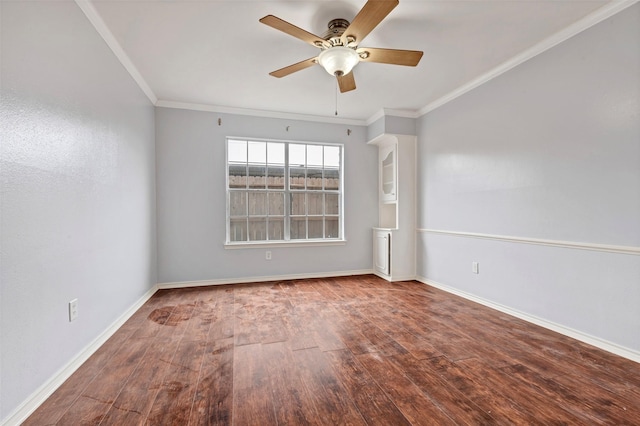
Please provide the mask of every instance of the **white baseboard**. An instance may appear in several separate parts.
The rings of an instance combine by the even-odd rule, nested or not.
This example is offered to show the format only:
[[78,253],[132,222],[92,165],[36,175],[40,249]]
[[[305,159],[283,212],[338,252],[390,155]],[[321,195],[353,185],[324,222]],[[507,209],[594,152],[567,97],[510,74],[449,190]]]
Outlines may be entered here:
[[46,382],[33,393],[5,419],[0,422],[0,426],[18,426],[23,422],[91,356],[157,291],[157,286],[155,285],[137,301],[114,322]]
[[389,276],[374,270],[372,273],[381,278],[386,280],[390,282],[394,282],[407,281],[416,280],[416,276],[415,275],[409,276],[402,276],[398,277],[398,276],[390,278]]
[[633,361],[640,363],[640,352],[616,344],[565,326],[519,311],[474,295],[422,277],[418,276],[416,280],[423,283],[464,298],[534,324],[580,341],[589,344],[598,348]]
[[236,278],[227,278],[211,280],[176,282],[158,283],[158,289],[167,289],[192,287],[209,286],[231,284],[237,284],[261,282],[290,280],[301,279],[324,278],[359,275],[374,274],[373,270],[370,269],[366,270],[360,270],[314,273],[293,274],[272,276],[246,277]]

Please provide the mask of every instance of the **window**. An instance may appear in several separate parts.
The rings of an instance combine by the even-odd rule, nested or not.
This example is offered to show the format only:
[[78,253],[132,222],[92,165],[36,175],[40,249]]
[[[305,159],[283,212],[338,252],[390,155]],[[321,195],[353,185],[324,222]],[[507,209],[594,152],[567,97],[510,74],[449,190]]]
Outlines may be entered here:
[[342,146],[335,144],[318,144],[295,142],[248,140],[229,138],[227,144],[227,244],[339,240],[343,240],[342,221]]

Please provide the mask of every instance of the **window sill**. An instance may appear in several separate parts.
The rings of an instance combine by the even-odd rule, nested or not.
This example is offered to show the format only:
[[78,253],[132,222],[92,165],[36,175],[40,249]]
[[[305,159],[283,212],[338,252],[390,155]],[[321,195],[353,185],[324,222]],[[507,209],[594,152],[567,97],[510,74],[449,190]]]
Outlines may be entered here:
[[262,248],[267,247],[271,248],[280,247],[309,247],[332,246],[346,245],[346,240],[342,239],[337,239],[335,240],[313,240],[291,241],[261,241],[251,242],[229,243],[224,243],[224,248],[228,250],[233,249]]

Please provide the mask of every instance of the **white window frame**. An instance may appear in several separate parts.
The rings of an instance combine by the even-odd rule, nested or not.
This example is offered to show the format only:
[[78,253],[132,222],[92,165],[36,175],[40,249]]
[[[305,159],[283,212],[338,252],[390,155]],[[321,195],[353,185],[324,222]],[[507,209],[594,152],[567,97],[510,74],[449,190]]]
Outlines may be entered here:
[[[225,224],[226,230],[224,248],[231,249],[265,246],[271,247],[284,246],[294,246],[298,247],[309,246],[319,246],[342,245],[346,244],[344,225],[345,221],[344,208],[344,157],[345,153],[344,144],[336,143],[316,142],[259,138],[236,137],[228,136],[225,141],[225,183],[226,207]],[[229,140],[253,142],[276,143],[285,143],[284,189],[275,191],[282,191],[285,197],[284,214],[284,240],[231,241],[230,236],[231,221],[230,202],[230,194],[235,189],[229,187]],[[306,188],[297,190],[290,188],[289,144],[324,146],[334,146],[340,148],[339,169],[339,187],[338,191],[326,190],[310,190]],[[296,193],[307,193],[338,194],[338,225],[339,233],[336,238],[290,239],[291,204],[290,200],[291,194]],[[269,192],[270,188],[253,190],[247,187],[245,191]],[[308,217],[317,215],[309,215],[308,209],[304,216]],[[248,210],[246,218],[250,217]],[[326,217],[324,210],[322,217]],[[310,166],[305,165],[306,170]]]

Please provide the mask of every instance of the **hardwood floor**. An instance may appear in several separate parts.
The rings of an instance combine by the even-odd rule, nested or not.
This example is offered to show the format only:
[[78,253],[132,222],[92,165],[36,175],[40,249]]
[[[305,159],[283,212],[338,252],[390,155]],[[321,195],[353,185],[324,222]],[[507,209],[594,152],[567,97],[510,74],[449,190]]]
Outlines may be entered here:
[[597,424],[640,425],[640,365],[547,330],[417,282],[387,283],[373,275],[355,277],[305,280],[159,291],[23,424],[28,425],[138,425],[240,425],[369,424],[373,425],[520,424]]

